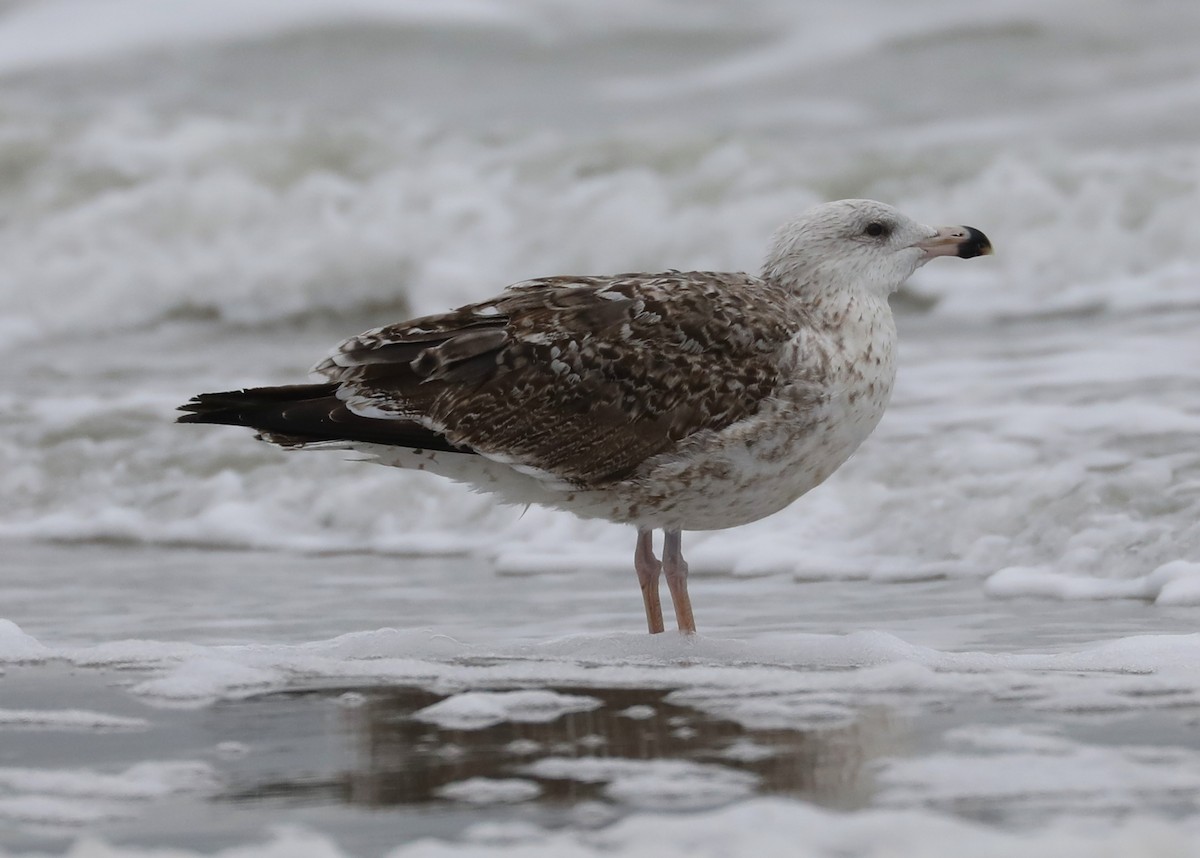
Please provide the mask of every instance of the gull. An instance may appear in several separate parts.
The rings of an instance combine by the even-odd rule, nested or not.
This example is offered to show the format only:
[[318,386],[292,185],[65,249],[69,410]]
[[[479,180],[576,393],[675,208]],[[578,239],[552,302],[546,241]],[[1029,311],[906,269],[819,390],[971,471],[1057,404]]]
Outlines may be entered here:
[[[927,226],[876,200],[842,200],[819,205],[788,221],[775,234],[760,275],[698,271],[550,277],[517,282],[488,300],[364,332],[343,342],[313,370],[322,382],[201,394],[183,406],[179,422],[251,426],[261,439],[285,448],[353,450],[381,464],[433,472],[516,505],[538,504],[637,527],[634,563],[650,634],[664,631],[658,578],[665,576],[680,632],[696,630],[681,532],[736,527],[775,513],[826,480],[866,439],[883,415],[894,384],[896,330],[887,297],[935,256],[975,257],[992,252],[987,236],[970,226]],[[654,552],[653,532],[664,531],[661,561]]]

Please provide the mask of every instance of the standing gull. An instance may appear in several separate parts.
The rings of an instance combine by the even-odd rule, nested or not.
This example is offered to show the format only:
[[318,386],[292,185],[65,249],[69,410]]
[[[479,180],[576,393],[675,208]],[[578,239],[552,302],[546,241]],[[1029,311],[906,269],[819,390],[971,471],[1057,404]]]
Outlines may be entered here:
[[[722,529],[748,523],[780,510],[829,477],[876,427],[889,400],[894,378],[895,328],[887,297],[933,256],[974,257],[992,252],[987,237],[969,226],[930,228],[875,200],[843,200],[816,206],[777,230],[761,274],[703,272],[632,273],[606,277],[553,277],[519,282],[487,301],[365,332],[342,343],[315,371],[325,382],[202,394],[183,406],[180,422],[252,426],[263,440],[288,448],[352,449],[386,465],[430,471],[518,504],[537,503],[637,527],[634,561],[650,633],[664,631],[658,579],[664,572],[681,632],[695,632],[681,531]],[[661,563],[651,543],[654,529],[665,531]]]

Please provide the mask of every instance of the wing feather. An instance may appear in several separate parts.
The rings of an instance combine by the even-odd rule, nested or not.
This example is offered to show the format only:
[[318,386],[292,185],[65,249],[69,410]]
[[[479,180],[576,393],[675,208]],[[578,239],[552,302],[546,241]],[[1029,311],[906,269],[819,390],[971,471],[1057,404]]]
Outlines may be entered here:
[[451,444],[538,470],[580,487],[593,487],[635,476],[639,465],[699,431],[718,431],[752,414],[782,383],[776,361],[795,328],[794,304],[775,288],[749,275],[669,272],[652,275],[620,275],[610,278],[551,278],[520,283],[490,301],[368,332],[349,340],[315,370],[338,385],[337,394],[351,411],[368,417],[413,420],[444,436]]

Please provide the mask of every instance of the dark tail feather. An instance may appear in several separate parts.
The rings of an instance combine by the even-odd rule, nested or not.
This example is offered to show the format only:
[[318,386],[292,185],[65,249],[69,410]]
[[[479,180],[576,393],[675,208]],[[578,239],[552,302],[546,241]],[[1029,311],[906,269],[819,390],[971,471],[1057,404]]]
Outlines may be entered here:
[[176,419],[180,423],[203,423],[257,427],[254,420],[266,408],[273,405],[278,407],[316,400],[325,400],[335,396],[338,385],[333,383],[255,388],[233,391],[199,394],[177,409],[188,413]]
[[442,436],[411,421],[369,418],[352,413],[336,395],[337,383],[326,383],[260,388],[201,394],[178,408],[185,412],[176,422],[243,426],[255,429],[264,440],[285,446],[293,446],[324,441],[354,441],[445,452],[473,452],[468,449],[454,446]]

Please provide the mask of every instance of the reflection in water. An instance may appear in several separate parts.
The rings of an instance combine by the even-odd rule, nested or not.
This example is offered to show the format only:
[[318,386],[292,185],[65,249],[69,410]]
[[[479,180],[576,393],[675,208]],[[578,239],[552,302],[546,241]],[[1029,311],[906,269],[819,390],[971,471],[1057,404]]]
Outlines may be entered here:
[[859,710],[853,720],[794,729],[751,729],[666,700],[667,690],[574,688],[557,690],[596,697],[603,705],[591,711],[566,714],[548,723],[505,722],[480,729],[443,729],[415,719],[411,715],[445,697],[417,688],[373,688],[352,693],[359,705],[337,707],[332,718],[329,707],[313,707],[313,696],[344,700],[345,689],[266,695],[227,705],[239,708],[265,706],[274,713],[259,725],[261,731],[281,728],[280,719],[318,708],[326,713],[318,725],[308,725],[317,745],[349,740],[352,748],[334,756],[292,736],[278,754],[305,755],[308,762],[281,765],[272,778],[259,769],[244,774],[231,797],[242,801],[280,796],[291,800],[339,801],[374,807],[439,802],[438,788],[470,778],[527,778],[540,784],[542,802],[567,804],[603,798],[603,784],[529,775],[523,767],[545,757],[582,757],[624,760],[678,760],[722,766],[756,776],[760,793],[794,795],[828,806],[850,809],[864,805],[872,791],[868,762],[884,754],[894,753],[905,732],[902,720],[880,707]]

